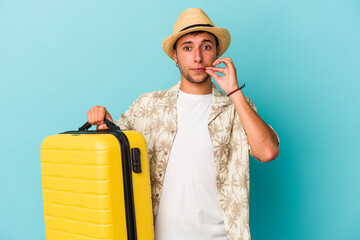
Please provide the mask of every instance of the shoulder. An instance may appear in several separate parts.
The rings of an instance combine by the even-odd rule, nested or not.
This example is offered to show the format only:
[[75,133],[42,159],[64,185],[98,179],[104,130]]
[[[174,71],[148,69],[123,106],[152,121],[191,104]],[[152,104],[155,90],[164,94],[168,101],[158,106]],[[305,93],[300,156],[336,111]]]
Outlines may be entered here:
[[141,102],[157,102],[168,101],[170,97],[170,99],[172,99],[178,94],[179,84],[179,82],[172,87],[168,89],[164,90],[160,90],[148,92],[141,95],[136,101]]
[[167,93],[167,91],[161,90],[157,90],[159,91],[154,91],[145,93],[140,96],[140,97],[135,101],[139,103],[142,102],[155,102],[163,100]]

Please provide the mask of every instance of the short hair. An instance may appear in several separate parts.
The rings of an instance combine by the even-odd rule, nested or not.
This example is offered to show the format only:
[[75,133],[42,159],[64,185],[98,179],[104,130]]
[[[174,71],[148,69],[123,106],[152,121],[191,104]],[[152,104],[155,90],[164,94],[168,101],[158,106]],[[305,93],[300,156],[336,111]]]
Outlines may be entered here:
[[[213,34],[209,32],[205,31],[193,31],[195,32],[191,32],[187,34],[186,34],[182,36],[189,35],[195,35],[195,36],[201,33],[204,33],[205,32],[210,34],[214,36],[216,43],[216,47],[220,46],[219,45],[219,42],[217,37]],[[178,41],[181,37],[174,43],[173,48],[175,50],[176,50],[176,46]]]

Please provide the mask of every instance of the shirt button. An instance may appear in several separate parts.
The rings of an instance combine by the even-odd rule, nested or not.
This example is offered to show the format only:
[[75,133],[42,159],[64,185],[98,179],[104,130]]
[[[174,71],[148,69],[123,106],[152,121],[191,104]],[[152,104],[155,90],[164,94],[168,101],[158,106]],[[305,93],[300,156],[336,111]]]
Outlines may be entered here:
[[169,152],[165,151],[165,155],[169,154],[167,153]]
[[162,177],[162,175],[163,174],[159,173],[159,177]]

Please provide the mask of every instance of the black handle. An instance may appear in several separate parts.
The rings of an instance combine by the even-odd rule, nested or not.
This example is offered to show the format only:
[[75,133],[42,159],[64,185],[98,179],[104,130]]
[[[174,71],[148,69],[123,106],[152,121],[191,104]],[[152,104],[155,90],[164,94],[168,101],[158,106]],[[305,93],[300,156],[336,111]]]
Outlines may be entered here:
[[[107,126],[109,130],[120,130],[119,126],[118,126],[109,120],[108,119],[104,119],[104,121]],[[81,131],[86,131],[93,125],[88,122],[87,121],[86,123],[77,130]]]

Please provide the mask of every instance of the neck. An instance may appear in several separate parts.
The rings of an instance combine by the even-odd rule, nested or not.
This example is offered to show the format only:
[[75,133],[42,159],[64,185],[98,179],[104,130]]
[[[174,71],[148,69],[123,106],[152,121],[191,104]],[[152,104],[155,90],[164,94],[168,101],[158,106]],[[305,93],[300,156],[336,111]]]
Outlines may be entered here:
[[180,89],[182,91],[189,94],[200,95],[212,94],[211,76],[207,80],[201,83],[193,83],[185,79],[181,78]]

